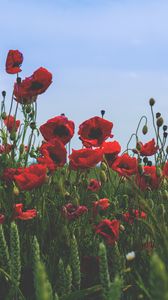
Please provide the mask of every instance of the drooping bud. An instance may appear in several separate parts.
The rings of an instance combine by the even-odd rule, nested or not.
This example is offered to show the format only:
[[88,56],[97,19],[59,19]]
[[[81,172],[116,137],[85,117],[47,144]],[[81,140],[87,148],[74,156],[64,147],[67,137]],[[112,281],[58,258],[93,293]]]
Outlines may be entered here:
[[21,144],[19,149],[21,154],[24,152],[24,147],[25,149],[24,144]]
[[146,135],[148,131],[148,128],[146,124],[143,126],[142,132],[145,136]]
[[160,168],[158,167],[156,167],[156,173],[157,177],[161,177],[162,176],[162,172]]
[[168,133],[166,132],[163,133],[164,138],[167,138]]
[[1,117],[4,121],[5,120],[7,116],[5,112],[4,111],[1,115]]
[[13,194],[16,196],[20,195],[19,194],[19,190],[17,186],[14,186],[13,189]]
[[2,91],[2,95],[4,99],[6,96],[6,91]]
[[166,125],[163,126],[163,131],[166,131],[168,128],[168,126]]
[[21,77],[17,77],[17,84],[20,84],[22,80]]
[[137,142],[136,147],[136,148],[139,152],[141,149],[141,142]]

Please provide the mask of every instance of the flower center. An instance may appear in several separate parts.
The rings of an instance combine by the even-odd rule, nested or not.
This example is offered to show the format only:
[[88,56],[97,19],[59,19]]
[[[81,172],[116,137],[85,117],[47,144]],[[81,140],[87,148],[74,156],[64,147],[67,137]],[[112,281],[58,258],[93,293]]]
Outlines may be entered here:
[[89,133],[88,136],[89,139],[97,139],[101,137],[102,136],[102,132],[100,128],[91,128]]
[[69,136],[69,130],[63,125],[59,125],[61,126],[56,126],[53,132],[55,136],[56,135],[60,137],[67,136],[65,137]]
[[122,163],[119,165],[119,169],[120,168],[128,170],[130,169],[128,165],[126,163]]
[[43,84],[37,81],[33,81],[35,82],[32,82],[30,89],[33,90],[37,90],[42,88],[43,86]]
[[60,163],[60,159],[59,158],[55,153],[49,153],[50,158],[56,163]]

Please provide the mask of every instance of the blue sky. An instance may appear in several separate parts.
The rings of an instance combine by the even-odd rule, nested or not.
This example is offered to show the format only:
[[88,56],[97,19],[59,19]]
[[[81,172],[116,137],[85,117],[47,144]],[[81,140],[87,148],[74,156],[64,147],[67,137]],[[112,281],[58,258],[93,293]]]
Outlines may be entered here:
[[[53,83],[47,91],[38,98],[38,124],[40,125],[48,119],[64,112],[69,118],[74,120],[76,124],[76,133],[80,123],[93,116],[99,115],[101,109],[106,109],[106,118],[114,123],[114,138],[120,142],[124,149],[131,134],[135,129],[140,117],[144,114],[150,117],[150,109],[148,105],[148,99],[153,96],[156,100],[156,112],[161,111],[166,122],[168,115],[167,105],[168,97],[168,24],[167,18],[168,2],[160,0],[143,0],[139,1],[123,0],[89,0],[35,1],[6,0],[0,2],[1,17],[0,22],[0,38],[1,42],[0,55],[0,82],[1,90],[6,89],[9,97],[12,87],[14,76],[5,74],[4,65],[8,49],[19,49],[24,55],[24,59],[22,77],[29,76],[40,66],[45,67],[53,73]],[[71,145],[75,148],[80,148],[80,143],[76,135]]]

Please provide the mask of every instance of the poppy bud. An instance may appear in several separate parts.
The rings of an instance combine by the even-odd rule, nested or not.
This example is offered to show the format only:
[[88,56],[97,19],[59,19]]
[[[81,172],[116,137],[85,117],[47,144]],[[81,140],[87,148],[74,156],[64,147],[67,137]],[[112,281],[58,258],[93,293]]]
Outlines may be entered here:
[[76,206],[79,206],[80,201],[78,197],[77,197],[73,199],[72,204]]
[[150,98],[149,102],[150,106],[153,106],[155,104],[155,100],[152,98]]
[[139,152],[141,149],[141,142],[137,142],[136,147],[136,148]]
[[145,136],[148,131],[148,129],[147,125],[144,125],[142,131],[142,132]]
[[95,193],[94,193],[90,195],[89,194],[89,198],[92,200],[90,201],[97,201],[101,198]]
[[146,165],[148,162],[148,158],[146,156],[143,158],[143,161]]
[[168,128],[168,126],[166,125],[163,126],[163,131],[166,131]]
[[13,194],[16,196],[20,195],[19,194],[19,190],[17,186],[14,186],[13,190]]
[[21,81],[21,77],[17,77],[17,84],[20,84],[22,80]]
[[21,144],[19,149],[21,154],[23,153],[24,149],[24,144]]
[[156,118],[159,118],[161,115],[161,113],[159,112],[156,113]]
[[167,138],[168,133],[166,132],[163,133],[164,138]]
[[5,99],[6,93],[6,91],[2,91],[2,95]]
[[156,123],[158,127],[161,127],[163,125],[164,121],[162,117],[160,117],[158,118]]
[[141,164],[139,164],[138,167],[138,171],[141,176],[143,173],[143,168]]
[[33,130],[36,129],[36,123],[35,122],[31,122],[30,124],[30,128]]
[[7,116],[5,112],[4,111],[1,115],[1,117],[4,121],[5,120]]
[[168,155],[168,145],[166,148],[166,152]]
[[101,168],[104,172],[105,171],[107,170],[107,166],[105,162],[102,162],[101,164]]
[[102,184],[106,182],[107,181],[107,177],[105,171],[101,170],[100,173],[100,179]]
[[161,177],[162,176],[162,172],[160,168],[158,167],[156,167],[156,173],[157,177]]
[[29,105],[27,105],[26,109],[26,113],[30,113],[31,111],[31,106]]
[[153,209],[154,207],[154,203],[152,199],[148,199],[148,203],[147,201],[149,208]]
[[11,131],[10,138],[13,142],[16,138],[16,132],[14,130],[12,133]]
[[152,161],[148,161],[147,163],[148,164],[146,165],[151,167],[152,165]]

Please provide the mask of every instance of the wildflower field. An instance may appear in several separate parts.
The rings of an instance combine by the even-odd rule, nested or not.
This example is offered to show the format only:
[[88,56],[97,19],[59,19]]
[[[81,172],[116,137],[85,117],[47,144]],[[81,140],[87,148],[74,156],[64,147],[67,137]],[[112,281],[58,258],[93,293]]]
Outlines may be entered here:
[[[101,111],[99,116],[94,116],[87,120],[81,120],[80,127],[75,129],[75,124],[64,115],[53,116],[38,128],[36,123],[37,115],[38,96],[46,91],[52,82],[52,75],[47,69],[40,67],[30,76],[22,79],[20,75],[23,56],[19,50],[9,50],[6,61],[6,72],[14,76],[14,87],[9,111],[6,111],[7,96],[6,91],[2,91],[0,119],[0,243],[0,300],[102,300],[136,300],[140,299],[155,300],[168,300],[168,150],[167,141],[168,129],[160,112],[154,113],[155,101],[152,97],[149,101],[151,112],[151,121],[153,128],[153,138],[147,142],[143,141],[144,135],[148,136],[148,121],[145,115],[140,120],[138,126],[128,142],[126,149],[121,149],[120,144],[113,135],[113,122],[105,119],[105,111]],[[70,142],[74,135],[75,131],[81,141],[81,149],[71,149]],[[23,116],[22,120],[17,119],[19,109]],[[133,148],[129,145],[135,144]]]

